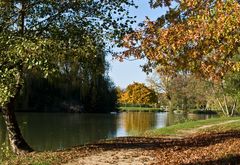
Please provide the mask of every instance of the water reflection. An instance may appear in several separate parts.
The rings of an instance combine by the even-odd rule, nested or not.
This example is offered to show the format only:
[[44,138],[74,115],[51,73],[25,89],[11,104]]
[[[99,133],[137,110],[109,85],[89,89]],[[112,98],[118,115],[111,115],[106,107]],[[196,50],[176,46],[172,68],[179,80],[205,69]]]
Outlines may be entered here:
[[181,123],[187,120],[203,120],[208,119],[216,115],[201,114],[197,114],[185,113],[179,113],[169,112],[168,114],[167,112],[166,122],[166,126],[169,126],[174,124]]
[[[17,116],[22,132],[27,141],[34,149],[42,151],[43,150],[52,150],[66,148],[73,146],[94,142],[100,139],[115,137],[117,128],[117,116],[112,115],[90,114],[37,114],[35,113],[31,114],[21,113],[16,115]],[[5,132],[5,127],[1,128],[1,132]],[[0,141],[5,141],[1,137]]]
[[[146,131],[147,130],[155,128],[160,128],[171,125],[175,123],[180,122],[187,119],[203,119],[210,118],[210,115],[179,114],[167,113],[136,112],[126,112],[118,114],[78,114],[50,113],[17,113],[17,118],[24,137],[25,137],[29,144],[36,150],[42,151],[43,150],[52,150],[61,149],[83,144],[95,142],[101,139],[111,138],[115,137],[124,136],[137,135]],[[0,116],[0,145],[7,142],[6,140],[7,138],[5,126]]]
[[205,114],[207,115],[201,114],[188,114],[187,118],[193,120],[203,120],[212,118],[213,116],[217,116],[215,115],[211,115]]
[[133,113],[122,113],[121,117],[120,115],[120,120],[122,124],[122,128],[123,126],[125,130],[128,135],[136,135],[140,133],[144,132],[147,130],[154,128],[156,125],[157,117],[155,113],[149,112],[135,112]]

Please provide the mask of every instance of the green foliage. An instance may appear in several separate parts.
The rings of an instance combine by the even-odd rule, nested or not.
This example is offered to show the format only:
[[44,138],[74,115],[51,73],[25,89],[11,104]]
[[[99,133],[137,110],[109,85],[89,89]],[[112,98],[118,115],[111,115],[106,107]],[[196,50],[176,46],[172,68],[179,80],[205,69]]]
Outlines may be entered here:
[[15,156],[12,152],[9,146],[10,145],[8,145],[5,143],[3,143],[0,147],[0,163],[4,161],[8,160],[15,157]]
[[54,45],[52,41],[43,39],[45,40],[35,38],[34,40],[30,40],[19,37],[20,38],[16,38],[9,36],[9,40],[6,41],[6,43],[2,43],[6,40],[0,36],[1,45],[0,62],[0,104],[1,106],[8,101],[10,97],[14,97],[18,86],[22,85],[23,81],[23,71],[30,70],[34,67],[40,71],[46,76],[54,70],[51,68],[51,64],[48,63],[48,59],[50,55],[54,55],[55,51],[50,51],[55,49],[48,49]]
[[56,111],[71,112],[77,112],[81,111],[86,112],[106,112],[111,111],[115,109],[116,99],[115,87],[107,77],[106,75],[100,74],[96,74],[96,72],[89,72],[89,69],[91,69],[91,65],[88,67],[80,70],[78,74],[70,73],[59,74],[57,77],[50,75],[47,79],[41,78],[38,73],[29,73],[25,78],[25,85],[19,97],[17,97],[16,107],[16,111],[37,111],[41,112],[43,111],[52,112]]
[[[94,65],[89,66],[94,72],[98,72],[99,65],[105,65],[101,58],[106,55],[101,56],[96,55],[100,52],[101,55],[105,47],[105,43],[104,39],[118,40],[122,36],[131,29],[132,18],[127,11],[127,6],[134,6],[133,1],[123,0],[119,0],[114,2],[106,1],[97,1],[93,0],[85,1],[80,0],[72,1],[21,1],[16,0],[12,1],[2,1],[0,4],[0,107],[8,102],[11,97],[14,97],[23,84],[25,75],[30,72],[38,70],[39,76],[46,77],[53,73],[63,73],[65,68],[72,67],[70,69],[72,73],[73,67],[83,64],[82,63],[86,64],[86,61],[100,61],[99,63],[93,62]],[[99,72],[103,74],[105,70],[104,68]],[[87,65],[92,63],[87,62]],[[117,22],[118,19],[122,21]]]
[[178,74],[174,76],[169,76],[163,75],[159,73],[156,73],[155,76],[149,77],[148,81],[158,94],[159,99],[162,105],[167,106],[168,106],[175,109],[179,108],[185,110],[191,109],[192,108],[205,109],[207,105],[209,95],[211,95],[211,87],[209,83],[208,82],[195,77],[194,75],[188,74]]
[[222,82],[215,84],[214,89],[214,96],[216,99],[219,105],[218,105],[222,111],[224,115],[231,116],[237,113],[236,110],[239,110],[239,104],[238,106],[239,100],[238,102],[240,94],[239,92],[240,88],[239,83],[239,72],[237,71],[234,72],[230,72],[224,76]]
[[230,95],[234,96],[238,98],[240,98],[240,82],[239,78],[240,76],[240,72],[231,72],[233,73],[228,73],[224,78],[224,92]]

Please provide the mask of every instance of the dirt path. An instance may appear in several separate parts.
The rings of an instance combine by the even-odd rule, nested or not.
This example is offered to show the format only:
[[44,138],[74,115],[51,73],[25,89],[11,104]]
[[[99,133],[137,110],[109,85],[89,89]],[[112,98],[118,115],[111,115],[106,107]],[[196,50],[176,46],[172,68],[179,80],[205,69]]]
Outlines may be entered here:
[[114,149],[116,150],[107,151],[103,151],[97,154],[88,156],[83,158],[80,158],[74,161],[67,164],[65,165],[134,165],[153,164],[157,161],[156,157],[153,156],[154,152],[155,151],[146,151],[139,149]]
[[[101,149],[96,153],[90,154],[86,156],[80,157],[64,165],[134,165],[151,165],[164,164],[168,165],[175,164],[173,165],[182,164],[240,164],[240,132],[226,132],[224,133],[206,134],[194,135],[193,137],[189,136],[185,138],[155,138],[133,137],[119,138],[108,140],[95,144],[95,148],[96,147]],[[225,122],[204,126],[194,129],[186,133],[195,133],[201,129],[204,129],[220,125],[236,122],[240,120],[233,120]]]

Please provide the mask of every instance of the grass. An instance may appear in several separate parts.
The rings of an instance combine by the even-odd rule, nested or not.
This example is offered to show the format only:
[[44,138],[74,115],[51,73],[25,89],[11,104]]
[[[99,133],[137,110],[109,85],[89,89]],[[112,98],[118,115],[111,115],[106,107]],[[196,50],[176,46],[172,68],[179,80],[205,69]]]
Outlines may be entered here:
[[9,165],[25,164],[38,165],[45,165],[60,164],[61,161],[60,161],[54,153],[47,152],[44,152],[40,153],[33,153],[22,156],[17,156],[13,155],[5,158],[5,160],[0,161],[0,164]]
[[240,130],[240,121],[240,117],[234,117],[226,118],[228,117],[223,117],[221,118],[214,118],[206,120],[190,121],[186,121],[188,122],[181,123],[167,127],[162,128],[158,129],[151,130],[144,133],[145,136],[152,136],[150,137],[165,135],[181,135],[186,131],[198,128],[202,126],[218,124],[224,122],[226,122],[232,120],[239,120],[238,122],[231,123],[214,126],[208,128],[201,131],[225,131],[236,130]]
[[[71,149],[59,151],[53,151],[37,152],[33,152],[25,155],[17,156],[13,155],[9,157],[4,160],[0,161],[0,165],[57,165],[64,164],[72,160],[88,155],[90,152],[90,148],[82,146],[83,147],[75,147]],[[93,148],[91,151],[91,153],[95,153],[95,154],[99,152],[99,149],[97,148]]]
[[203,131],[216,132],[230,131],[233,130],[240,130],[240,121],[237,122],[229,123],[221,125],[215,126],[213,126],[209,128],[203,130]]
[[165,110],[162,110],[159,108],[143,107],[119,107],[119,110],[122,111],[134,111],[132,112],[137,111],[150,111],[157,112],[155,111],[159,112],[163,112]]

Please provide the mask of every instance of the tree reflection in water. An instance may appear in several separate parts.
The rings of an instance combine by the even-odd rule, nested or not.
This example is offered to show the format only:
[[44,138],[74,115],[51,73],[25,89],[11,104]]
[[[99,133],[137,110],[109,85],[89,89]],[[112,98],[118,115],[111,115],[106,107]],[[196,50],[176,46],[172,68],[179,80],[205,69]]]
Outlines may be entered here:
[[[119,136],[127,136],[138,135],[150,129],[159,128],[165,127],[188,119],[188,120],[205,119],[213,116],[211,115],[183,114],[165,113],[143,112],[124,112],[117,114],[89,114],[55,113],[17,113],[17,117],[20,127],[22,131],[23,135],[30,144],[34,149],[39,151],[44,150],[52,150],[68,148],[74,146],[95,142],[101,139],[111,138]],[[0,147],[3,143],[8,144],[7,135],[4,123],[3,122],[2,117],[0,117]],[[1,150],[0,155],[1,157]]]
[[[111,138],[116,136],[117,124],[117,116],[112,115],[108,114],[84,114],[50,113],[18,113],[17,116],[20,127],[23,135],[29,143],[34,149],[38,151],[47,150],[54,150],[67,148],[88,143],[92,143],[97,141],[100,139]],[[0,126],[0,143],[6,142],[6,133],[2,132],[6,129]],[[2,120],[0,117],[0,122]]]
[[137,135],[146,131],[147,130],[154,128],[157,123],[157,117],[155,113],[151,112],[131,112],[129,113],[123,113],[121,116],[121,120],[124,128],[126,132],[130,135]]

